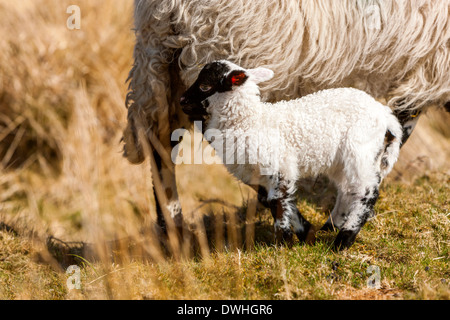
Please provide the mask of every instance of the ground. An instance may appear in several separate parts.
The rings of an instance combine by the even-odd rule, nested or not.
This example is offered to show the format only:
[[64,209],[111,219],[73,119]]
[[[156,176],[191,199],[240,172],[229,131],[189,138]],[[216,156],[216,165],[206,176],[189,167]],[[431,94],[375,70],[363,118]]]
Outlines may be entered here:
[[[268,210],[257,209],[255,193],[225,172],[223,166],[181,165],[176,168],[178,188],[187,226],[183,241],[171,236],[167,239],[154,225],[156,217],[149,164],[133,166],[122,157],[121,135],[126,126],[127,112],[124,102],[127,92],[126,80],[133,61],[133,0],[75,1],[81,9],[81,29],[69,29],[67,9],[74,1],[64,0],[0,0],[0,70],[0,234],[0,299],[349,299],[449,299],[450,157],[450,114],[435,106],[421,118],[411,138],[402,149],[399,162],[382,186],[380,199],[376,206],[377,216],[365,226],[349,250],[337,253],[329,249],[336,234],[319,232],[314,245],[295,244],[292,248],[275,246],[273,239],[273,222]],[[305,182],[300,190],[297,204],[305,217],[317,227],[325,222],[335,199],[334,189],[321,180]],[[80,289],[70,290],[78,273],[65,274],[70,264],[79,266]]]
[[[211,216],[217,215],[216,205],[209,204],[198,211],[205,214],[205,230],[210,243],[202,249],[201,234],[195,234],[193,242],[198,250],[178,259],[173,255],[157,255],[146,249],[130,250],[140,245],[137,236],[122,247],[116,246],[103,257],[83,256],[88,250],[73,251],[73,262],[80,266],[81,289],[69,290],[66,283],[71,274],[64,273],[67,263],[60,255],[70,254],[55,243],[48,251],[42,236],[3,225],[0,234],[0,299],[194,299],[424,299],[450,299],[449,241],[450,221],[450,175],[435,173],[419,178],[409,185],[393,181],[383,184],[380,199],[376,206],[377,216],[366,225],[358,236],[356,243],[348,250],[335,253],[329,248],[336,233],[318,232],[316,243],[312,245],[296,244],[292,247],[277,246],[273,243],[270,213],[265,210],[258,210],[252,223],[241,221],[253,200],[246,199],[236,211],[235,228],[231,225],[231,213],[222,228],[214,228],[211,223]],[[332,191],[316,187],[314,194],[299,198],[298,204],[308,219],[318,226],[326,220],[325,212],[332,201]],[[71,223],[76,228],[77,220],[67,216]],[[248,238],[248,229],[256,232]],[[217,230],[224,230],[220,240]],[[250,246],[245,239],[255,239]],[[66,245],[75,247],[73,242]]]

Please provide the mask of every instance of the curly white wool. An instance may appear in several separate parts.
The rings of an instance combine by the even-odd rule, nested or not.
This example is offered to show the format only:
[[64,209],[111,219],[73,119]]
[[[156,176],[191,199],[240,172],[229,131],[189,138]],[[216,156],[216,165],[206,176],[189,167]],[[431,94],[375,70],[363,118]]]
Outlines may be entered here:
[[[251,75],[245,84],[228,92],[216,94],[208,98],[209,104],[208,112],[212,115],[207,129],[218,129],[224,133],[224,138],[233,138],[240,139],[245,143],[245,147],[230,143],[227,155],[238,154],[238,147],[248,151],[257,149],[258,167],[269,167],[276,163],[277,170],[271,174],[280,173],[286,180],[297,181],[300,177],[315,176],[326,174],[346,190],[356,179],[370,186],[376,183],[378,173],[382,178],[388,174],[398,157],[402,128],[390,109],[377,101],[365,92],[351,88],[339,88],[320,91],[298,99],[273,103],[261,102],[257,84]],[[380,161],[385,147],[385,135],[389,130],[394,137],[396,145],[389,154],[389,159],[383,169],[378,162],[378,171],[374,165],[375,161]],[[227,165],[231,172],[249,184],[256,169],[244,170],[231,160]],[[251,152],[247,152],[246,164],[248,164]],[[342,175],[342,171],[347,172],[344,180]],[[228,64],[235,68],[240,68],[233,64]]]
[[[129,91],[126,101],[128,109],[128,123],[123,135],[125,157],[132,163],[143,163],[147,150],[154,146],[163,155],[171,150],[171,131],[190,124],[182,113],[178,102],[181,92],[193,82],[201,65],[217,59],[226,59],[249,67],[264,66],[277,71],[276,78],[260,86],[263,101],[278,101],[282,99],[294,99],[324,88],[351,87],[362,89],[378,99],[385,99],[389,107],[401,115],[407,138],[417,122],[418,117],[410,118],[431,105],[442,106],[450,100],[450,0],[417,0],[413,1],[363,0],[352,1],[278,0],[245,1],[240,0],[135,0],[135,19],[136,41],[134,52],[134,64],[129,75]],[[159,161],[159,173],[170,201],[178,201],[174,165],[167,161]],[[146,148],[150,140],[151,146]]]
[[[238,70],[247,74],[248,78],[244,83],[224,92],[216,92],[207,98],[208,104],[207,110],[210,115],[208,130],[215,129],[220,133],[225,146],[225,165],[230,173],[250,185],[259,185],[268,191],[267,201],[285,201],[283,217],[276,217],[275,227],[288,233],[291,225],[297,234],[303,235],[305,228],[300,217],[293,208],[292,197],[299,179],[323,174],[328,176],[338,187],[338,197],[330,219],[335,226],[341,228],[344,246],[350,246],[360,229],[372,213],[374,205],[378,197],[378,189],[382,180],[391,170],[398,158],[403,130],[390,108],[378,102],[365,92],[352,88],[339,88],[320,91],[298,99],[273,103],[261,102],[257,82],[269,80],[273,75],[268,70],[266,79],[255,77],[255,69],[246,70],[230,62],[220,61],[227,64],[231,71]],[[235,155],[239,154],[239,149],[247,150],[244,161],[229,161],[230,155],[236,160]],[[274,217],[278,209],[273,206]],[[228,144],[227,140],[239,142]]]

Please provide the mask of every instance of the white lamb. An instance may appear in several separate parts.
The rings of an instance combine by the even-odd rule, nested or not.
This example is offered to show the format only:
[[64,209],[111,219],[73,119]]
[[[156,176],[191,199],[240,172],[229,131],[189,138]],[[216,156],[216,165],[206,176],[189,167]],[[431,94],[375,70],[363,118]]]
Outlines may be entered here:
[[[360,90],[349,88],[330,89],[311,94],[299,99],[274,103],[261,102],[258,83],[270,80],[274,74],[271,70],[263,68],[247,70],[225,60],[209,63],[203,68],[194,84],[183,95],[180,100],[184,112],[191,116],[207,115],[207,130],[214,130],[214,140],[211,144],[224,159],[227,169],[239,179],[258,190],[259,195],[270,208],[275,221],[275,232],[277,241],[291,242],[294,232],[301,242],[308,240],[314,233],[310,223],[303,218],[295,204],[296,183],[301,178],[326,174],[339,188],[336,203],[328,220],[322,229],[339,228],[339,233],[334,242],[335,249],[351,247],[360,229],[372,215],[381,181],[391,170],[398,157],[402,136],[402,127],[390,109]],[[242,159],[242,149],[246,152]]]

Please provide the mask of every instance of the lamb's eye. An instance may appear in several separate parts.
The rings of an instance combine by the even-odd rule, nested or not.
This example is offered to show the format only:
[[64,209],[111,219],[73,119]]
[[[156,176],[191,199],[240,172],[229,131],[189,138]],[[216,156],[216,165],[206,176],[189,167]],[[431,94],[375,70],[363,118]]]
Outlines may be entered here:
[[202,92],[206,92],[211,90],[212,88],[212,86],[210,85],[205,84],[201,84],[199,87]]

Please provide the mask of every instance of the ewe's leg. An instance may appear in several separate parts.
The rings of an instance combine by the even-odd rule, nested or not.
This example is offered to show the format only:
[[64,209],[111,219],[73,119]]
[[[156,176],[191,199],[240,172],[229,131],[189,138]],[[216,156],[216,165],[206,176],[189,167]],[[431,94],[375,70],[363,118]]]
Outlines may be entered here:
[[348,213],[337,237],[334,242],[334,248],[338,250],[348,248],[353,244],[357,235],[366,222],[373,214],[373,209],[379,195],[379,186],[377,185],[365,189],[365,192],[356,193],[342,196],[349,199]]
[[[178,195],[175,180],[175,168],[173,163],[170,158],[171,148],[171,144],[162,142],[166,139],[161,139],[152,131],[148,134],[147,126],[143,124],[143,117],[137,117],[137,113],[132,113],[130,108],[128,125],[127,129],[124,133],[124,139],[125,143],[124,150],[124,156],[128,158],[132,163],[139,163],[145,160],[146,155],[152,155],[151,159],[156,170],[152,170],[152,179],[154,186],[153,190],[154,192],[158,225],[164,230],[166,229],[166,224],[161,206],[166,206],[177,227],[181,226],[182,221],[181,208],[178,201]],[[164,138],[164,131],[162,135]]]
[[[450,47],[449,47],[447,38],[443,38],[447,45],[437,46],[426,55],[423,60],[416,64],[413,70],[410,70],[407,75],[398,81],[396,87],[392,88],[388,95],[396,99],[390,101],[390,106],[394,107],[395,113],[403,127],[404,134],[402,144],[404,144],[414,129],[420,115],[417,110],[410,110],[415,106],[409,102],[416,100],[418,104],[422,101],[428,101],[432,104],[440,103],[440,99],[447,99],[448,104],[448,89],[450,86],[450,55]],[[398,108],[403,105],[407,107],[405,111],[399,111],[404,108]],[[419,106],[420,111],[424,108]],[[450,107],[447,103],[446,107]]]
[[[171,64],[173,57],[168,55],[169,51],[162,43],[166,35],[154,34],[152,28],[143,28],[137,35],[137,41],[134,54],[135,62],[129,76],[130,84],[130,91],[127,96],[128,116],[128,125],[124,132],[124,155],[131,162],[135,164],[142,163],[147,156],[153,161],[152,176],[154,188],[158,224],[165,230],[167,222],[164,218],[164,211],[170,215],[179,230],[182,225],[182,217],[175,180],[175,167],[170,157],[172,148],[171,139],[171,132],[180,126],[176,110],[179,99],[178,92],[183,89],[177,76],[177,72]],[[151,23],[160,23],[155,21]]]
[[403,111],[394,111],[395,116],[397,117],[399,121],[403,128],[402,146],[403,146],[411,135],[419,119],[421,112],[419,111],[415,111],[405,110]]
[[[175,167],[169,163],[162,161],[160,154],[156,150],[153,154],[157,168],[157,173],[158,177],[153,176],[153,183],[159,180],[167,202],[166,205],[167,209],[177,228],[181,228],[183,221],[181,207],[178,198],[175,175]],[[161,206],[164,205],[162,200],[158,195],[156,191],[157,186],[153,186],[154,193],[158,225],[165,231],[167,231],[165,218]]]

